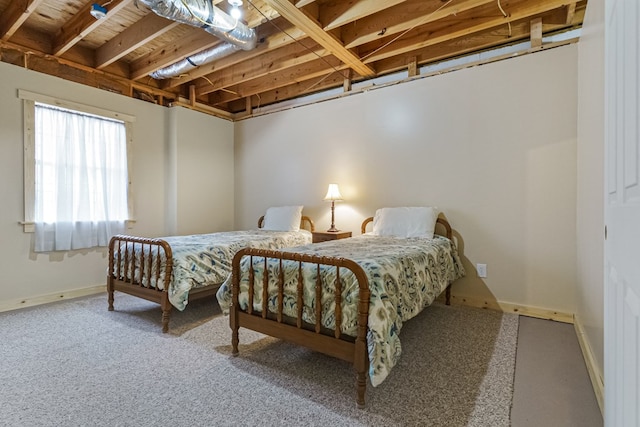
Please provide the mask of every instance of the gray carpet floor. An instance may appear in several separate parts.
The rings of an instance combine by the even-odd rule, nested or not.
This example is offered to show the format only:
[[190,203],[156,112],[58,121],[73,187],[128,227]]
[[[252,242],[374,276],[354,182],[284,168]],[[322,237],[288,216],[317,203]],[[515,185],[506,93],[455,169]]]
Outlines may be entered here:
[[363,411],[355,407],[355,378],[352,367],[344,362],[244,329],[240,331],[240,356],[230,357],[230,331],[227,317],[220,314],[216,304],[205,301],[192,304],[183,312],[173,312],[170,334],[161,334],[159,306],[122,294],[116,294],[116,312],[107,312],[106,295],[99,295],[0,314],[0,403],[0,426],[147,426],[162,425],[185,426],[277,425],[360,426],[508,426],[512,401],[518,325],[518,316],[467,307],[435,304],[404,325],[401,335],[403,354],[397,366],[380,386],[367,388],[367,407]]

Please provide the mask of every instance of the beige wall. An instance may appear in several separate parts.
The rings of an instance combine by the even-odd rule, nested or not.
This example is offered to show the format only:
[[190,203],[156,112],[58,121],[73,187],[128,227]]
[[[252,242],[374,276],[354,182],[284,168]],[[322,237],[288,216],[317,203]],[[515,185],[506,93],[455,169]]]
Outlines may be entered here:
[[598,374],[602,377],[604,362],[604,266],[604,244],[603,240],[604,221],[604,0],[590,0],[586,15],[579,47],[578,124],[577,219],[577,296],[576,321],[580,323],[585,333],[585,339],[591,348],[599,370]]
[[[329,228],[329,205],[322,201],[328,183],[339,182],[345,201],[336,206],[336,224],[340,229],[358,231],[361,221],[382,206],[435,205],[442,209],[457,233],[468,275],[454,286],[453,293],[483,300],[515,303],[573,313],[576,307],[576,100],[577,46],[572,45],[428,78],[235,123],[235,216],[238,229],[253,226],[257,217],[270,205],[303,204],[320,229]],[[476,263],[488,263],[488,278],[477,279],[474,269]]]
[[[233,189],[228,187],[233,178],[233,154],[233,123],[186,110],[176,111],[101,90],[90,88],[0,62],[0,173],[2,177],[0,221],[0,309],[11,308],[23,300],[29,301],[40,297],[104,284],[107,262],[105,249],[39,254],[32,253],[32,234],[25,234],[18,223],[23,217],[23,171],[22,102],[17,96],[17,90],[22,89],[116,111],[135,116],[133,156],[136,225],[130,232],[145,236],[155,236],[168,234],[176,220],[184,221],[190,231],[207,231],[233,227]],[[201,173],[203,180],[195,179],[196,172],[189,164],[194,161],[194,152],[198,152],[198,166],[212,166]],[[218,180],[226,187],[223,191],[211,190]],[[180,205],[172,214],[171,200],[179,201]],[[174,176],[176,185],[168,185],[167,176]],[[174,115],[173,130],[169,125],[168,115]],[[192,192],[195,184],[199,192]]]
[[177,116],[177,126],[175,166],[180,173],[175,174],[177,218],[175,224],[175,233],[184,235],[233,229],[234,183],[234,162],[233,125],[228,122],[200,113],[181,108],[167,110]]
[[[31,235],[23,233],[18,221],[22,218],[22,106],[15,92],[20,88],[136,115],[134,157],[137,224],[131,232],[147,236],[251,227],[269,205],[304,204],[320,230],[329,227],[329,205],[322,201],[328,182],[339,182],[345,201],[336,206],[337,227],[358,232],[362,219],[373,214],[378,206],[435,205],[442,209],[456,231],[468,276],[454,286],[454,294],[570,312],[576,312],[576,153],[577,45],[573,45],[486,65],[243,121],[236,124],[185,110],[170,110],[0,63],[0,169],[5,182],[0,191],[4,205],[0,213],[0,266],[5,273],[0,281],[0,303],[103,284],[106,255],[102,249],[38,256],[31,252]],[[476,263],[488,263],[488,278],[477,279],[474,269]],[[235,165],[229,160],[232,134],[235,140]],[[211,174],[218,169],[225,178]]]

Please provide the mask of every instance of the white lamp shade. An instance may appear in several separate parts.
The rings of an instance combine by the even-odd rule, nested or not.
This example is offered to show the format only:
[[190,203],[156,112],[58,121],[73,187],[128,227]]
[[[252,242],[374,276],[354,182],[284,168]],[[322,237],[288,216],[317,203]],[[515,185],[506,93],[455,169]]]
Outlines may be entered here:
[[327,193],[324,199],[325,200],[329,200],[334,201],[343,199],[340,193],[339,189],[338,184],[329,184]]

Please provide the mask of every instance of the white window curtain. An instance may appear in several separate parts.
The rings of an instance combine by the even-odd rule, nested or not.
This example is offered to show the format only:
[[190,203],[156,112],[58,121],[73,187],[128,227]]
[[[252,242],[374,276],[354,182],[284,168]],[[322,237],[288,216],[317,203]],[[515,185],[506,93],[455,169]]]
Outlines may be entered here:
[[123,122],[42,104],[35,103],[35,210],[34,214],[35,232],[35,251],[40,252],[77,249],[108,245],[111,236],[125,231],[125,222],[128,218],[127,193],[127,143],[125,126]]

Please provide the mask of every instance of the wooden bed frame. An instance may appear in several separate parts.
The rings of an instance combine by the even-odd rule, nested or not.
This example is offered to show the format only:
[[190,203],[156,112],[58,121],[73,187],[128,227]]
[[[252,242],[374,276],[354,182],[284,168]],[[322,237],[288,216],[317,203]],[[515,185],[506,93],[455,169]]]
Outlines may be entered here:
[[[162,312],[162,330],[164,334],[168,331],[172,307],[168,297],[168,291],[172,276],[173,264],[173,258],[171,246],[165,240],[157,238],[148,238],[124,235],[116,235],[111,238],[109,245],[109,262],[107,279],[108,311],[114,311],[114,291],[118,291],[160,304]],[[214,296],[221,283],[193,289],[189,292],[189,300],[191,301]],[[301,228],[311,231],[316,230],[313,221],[307,216],[302,215]],[[258,221],[258,227],[262,228],[265,216],[261,216]],[[137,258],[132,255],[136,253],[141,253],[139,260],[140,266],[136,266]],[[134,277],[133,272],[139,267],[140,277]],[[163,284],[162,289],[153,285],[159,282]],[[164,270],[164,276],[160,275]]]
[[[369,364],[366,336],[368,327],[369,304],[370,294],[368,277],[362,268],[354,261],[339,257],[330,257],[270,250],[247,248],[240,251],[234,256],[232,268],[232,304],[230,308],[230,326],[232,330],[232,355],[238,356],[239,328],[242,327],[310,348],[315,351],[347,361],[354,366],[356,373],[356,403],[359,408],[364,408],[367,375]],[[302,319],[303,294],[302,275],[302,263],[315,263],[319,272],[321,265],[336,267],[335,293],[336,297],[335,325],[340,325],[342,317],[340,295],[341,295],[340,268],[346,268],[353,273],[359,284],[358,319],[357,334],[355,338],[341,333],[338,326],[334,329],[328,329],[321,325],[321,305],[316,306],[316,324],[309,324]],[[247,310],[243,311],[239,305],[239,284],[241,259],[246,256],[250,256],[252,265],[254,256],[259,259],[264,258],[265,266],[268,259],[275,259],[280,261],[280,273],[278,279],[278,313],[272,313],[267,310],[267,286],[263,286],[262,306],[260,312],[253,309],[254,280],[253,269],[249,273],[249,300]],[[283,294],[284,278],[282,272],[282,260],[298,261],[297,305],[298,309],[296,318],[283,315]],[[442,218],[437,218],[437,224],[446,230],[444,235],[452,241],[452,230],[448,222]],[[320,301],[323,289],[319,273],[316,287],[316,301]],[[367,225],[374,218],[368,218],[362,223],[361,232],[365,234]],[[446,288],[446,304],[450,306],[450,293],[451,283]],[[263,276],[264,284],[268,283],[268,273]]]

